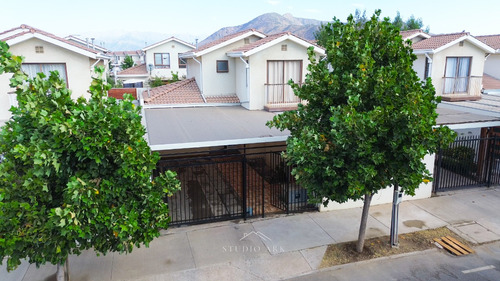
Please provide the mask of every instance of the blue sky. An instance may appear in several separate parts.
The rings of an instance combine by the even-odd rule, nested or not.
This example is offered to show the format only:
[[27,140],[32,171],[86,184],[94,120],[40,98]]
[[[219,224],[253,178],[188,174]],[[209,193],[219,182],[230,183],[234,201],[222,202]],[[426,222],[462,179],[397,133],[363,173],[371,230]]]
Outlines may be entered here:
[[26,0],[22,1],[3,1],[0,19],[0,32],[24,23],[61,36],[72,34],[87,36],[133,32],[149,32],[167,34],[188,34],[202,39],[223,27],[243,24],[264,13],[275,12],[282,14],[290,13],[296,17],[330,20],[334,17],[344,20],[357,9],[366,10],[369,16],[376,9],[381,9],[383,16],[394,17],[399,10],[404,20],[412,15],[422,18],[424,24],[430,26],[431,33],[446,33],[468,31],[475,35],[500,34],[500,1],[490,0],[476,1],[470,0],[440,1],[434,0],[406,1],[384,0],[375,1],[359,0],[354,1],[318,0],[214,0],[210,1],[204,0],[173,1],[169,0],[123,0],[119,1],[99,0],[44,0]]

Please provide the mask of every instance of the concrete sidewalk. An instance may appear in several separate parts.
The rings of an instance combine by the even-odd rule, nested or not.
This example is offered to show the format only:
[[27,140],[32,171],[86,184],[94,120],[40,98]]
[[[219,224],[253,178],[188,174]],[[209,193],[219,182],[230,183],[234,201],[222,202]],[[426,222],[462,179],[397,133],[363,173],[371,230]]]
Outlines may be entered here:
[[[77,257],[70,257],[71,281],[111,280],[278,280],[315,272],[318,268],[328,244],[357,240],[361,208],[343,210],[296,214],[271,218],[224,222],[193,226],[170,228],[152,242],[149,248],[140,248],[127,255],[111,254],[97,257],[93,251],[88,251]],[[400,207],[400,218],[399,233],[404,233],[446,226],[461,236],[474,243],[482,243],[500,240],[500,189],[475,188],[467,190],[445,193],[440,193],[438,197],[403,202]],[[37,268],[24,262],[17,270],[7,273],[4,264],[0,269],[0,280],[6,281],[54,280],[56,266],[48,265]],[[367,238],[389,235],[391,216],[391,204],[371,206],[367,229]]]

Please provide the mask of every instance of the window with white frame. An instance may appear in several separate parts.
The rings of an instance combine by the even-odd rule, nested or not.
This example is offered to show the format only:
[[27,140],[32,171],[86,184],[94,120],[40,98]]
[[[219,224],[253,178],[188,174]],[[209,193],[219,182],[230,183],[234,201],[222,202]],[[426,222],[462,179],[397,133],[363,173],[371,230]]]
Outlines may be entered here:
[[170,54],[168,53],[155,53],[154,56],[154,60],[155,68],[170,68]]
[[66,68],[66,64],[62,63],[23,63],[22,66],[22,70],[31,78],[32,78],[36,77],[37,73],[41,73],[45,74],[46,78],[50,76],[50,72],[55,71],[59,73],[60,78],[66,82],[67,87],[69,87],[68,84],[67,73]]
[[467,92],[470,78],[470,72],[472,57],[447,57],[446,60],[444,91],[445,94],[458,93],[463,93]]

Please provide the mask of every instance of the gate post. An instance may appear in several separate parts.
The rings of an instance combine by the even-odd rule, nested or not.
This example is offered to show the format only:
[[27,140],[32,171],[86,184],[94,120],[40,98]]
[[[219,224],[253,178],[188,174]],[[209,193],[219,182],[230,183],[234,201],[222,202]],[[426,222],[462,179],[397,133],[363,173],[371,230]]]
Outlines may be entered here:
[[433,185],[433,192],[435,193],[439,188],[440,179],[441,171],[442,154],[442,150],[443,149],[439,148],[436,157],[434,171],[436,171],[434,176],[435,178]]
[[488,167],[488,174],[487,183],[487,187],[490,187],[491,185],[491,179],[493,171],[493,156],[495,152],[496,148],[497,139],[496,135],[489,141],[492,141],[489,146],[490,147],[489,151],[487,167]]

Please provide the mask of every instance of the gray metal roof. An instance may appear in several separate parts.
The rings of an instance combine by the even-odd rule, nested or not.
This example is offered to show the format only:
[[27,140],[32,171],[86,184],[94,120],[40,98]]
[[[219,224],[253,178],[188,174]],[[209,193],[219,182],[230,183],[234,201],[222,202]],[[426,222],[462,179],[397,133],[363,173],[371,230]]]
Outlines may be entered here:
[[[144,113],[149,143],[153,151],[207,147],[227,145],[250,144],[285,141],[290,131],[280,131],[274,128],[268,128],[265,124],[277,114],[259,110],[248,110],[240,106],[210,106],[203,107],[144,108]],[[438,115],[437,125],[447,125],[453,129],[474,128],[500,126],[500,114],[490,114],[484,111],[467,110],[462,106],[452,106],[441,103],[437,109]]]
[[267,121],[271,120],[276,114],[260,110],[248,110],[240,106],[225,106],[221,107],[201,107],[179,108],[160,108],[144,109],[150,146],[154,151],[187,148],[209,147],[214,146],[259,143],[285,141],[290,132],[269,128],[265,125]]

